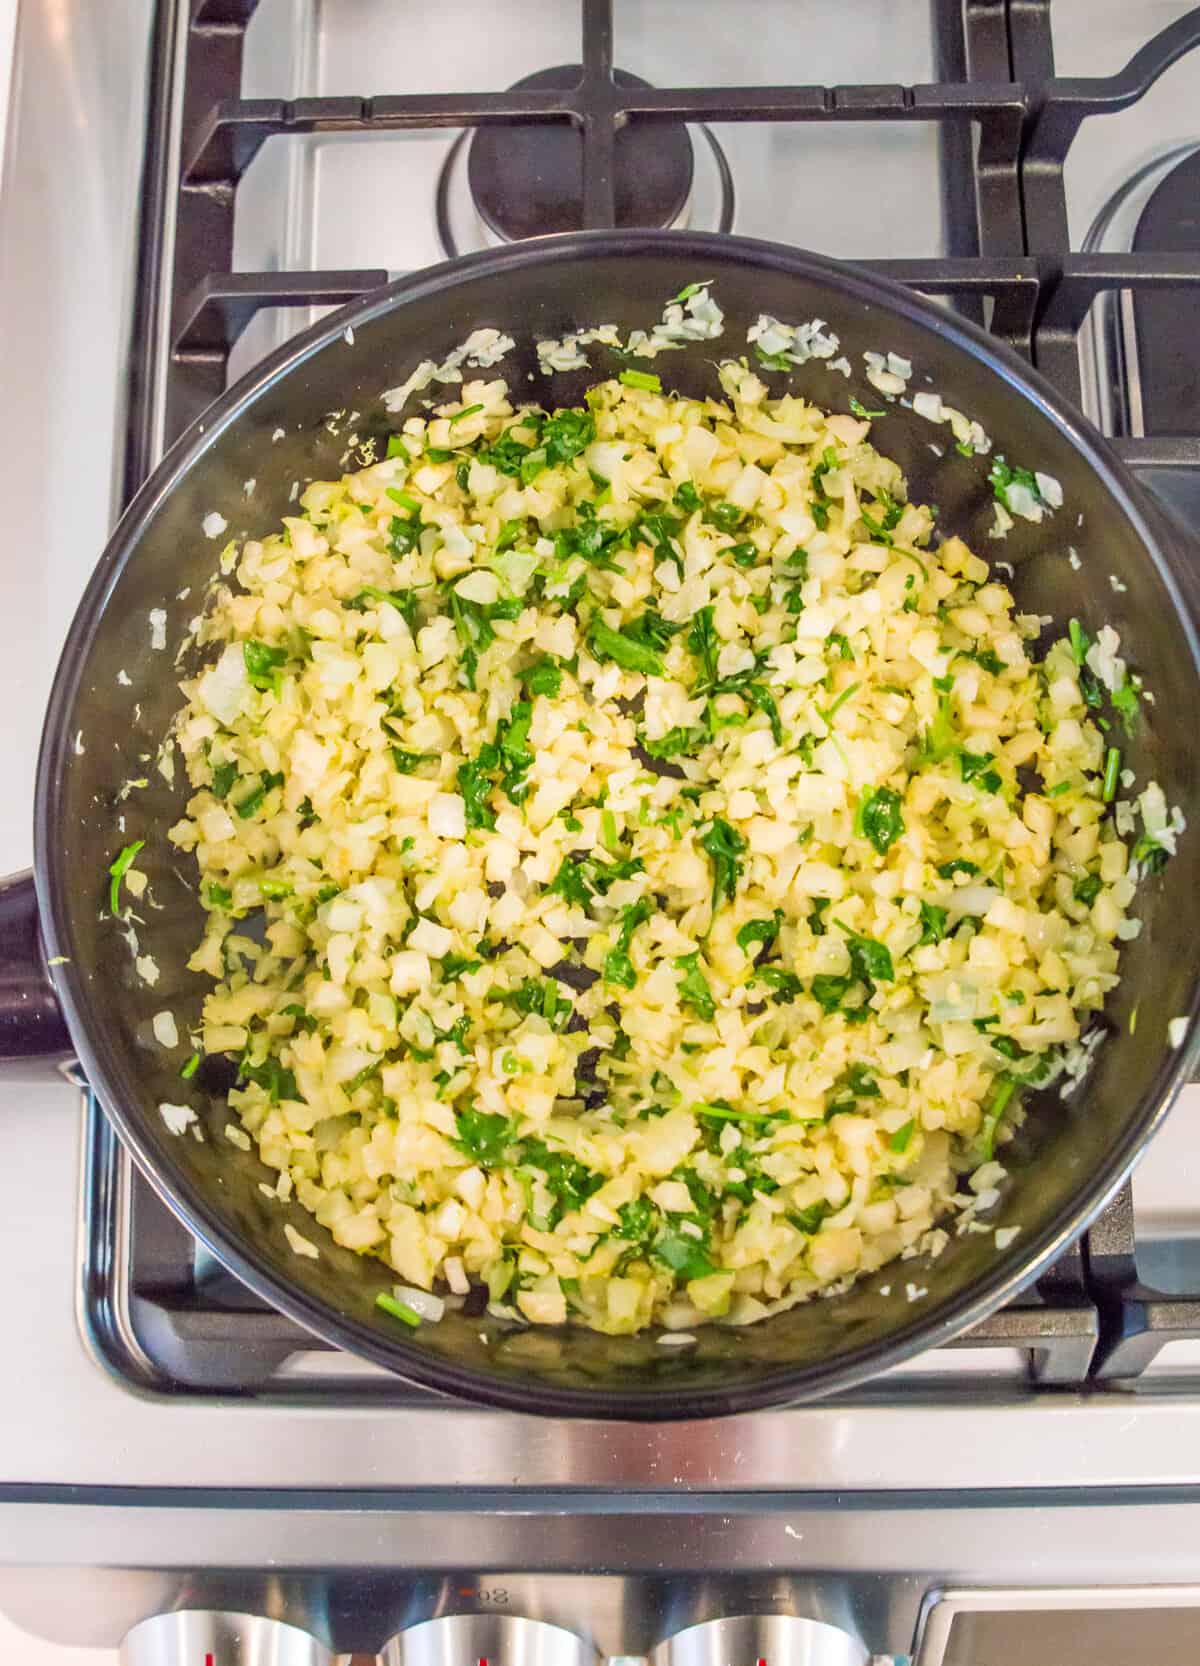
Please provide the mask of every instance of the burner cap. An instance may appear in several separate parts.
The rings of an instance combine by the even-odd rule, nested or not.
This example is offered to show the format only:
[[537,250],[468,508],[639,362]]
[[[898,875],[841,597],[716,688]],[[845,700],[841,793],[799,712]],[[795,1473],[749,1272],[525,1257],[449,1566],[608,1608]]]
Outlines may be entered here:
[[[566,120],[478,128],[471,141],[467,166],[470,189],[480,216],[495,235],[507,241],[582,229],[582,134]],[[615,201],[617,226],[669,227],[689,202],[693,176],[693,146],[683,122],[651,122],[635,115],[617,132],[615,144]],[[519,80],[511,90],[564,90],[579,83],[581,67],[566,65],[543,70]],[[616,69],[613,80],[621,87],[648,87],[646,80]]]

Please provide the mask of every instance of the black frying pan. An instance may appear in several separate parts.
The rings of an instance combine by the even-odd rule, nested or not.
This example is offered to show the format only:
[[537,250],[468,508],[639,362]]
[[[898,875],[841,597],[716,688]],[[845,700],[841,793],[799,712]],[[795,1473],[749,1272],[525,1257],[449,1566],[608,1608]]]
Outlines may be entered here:
[[[1122,984],[1106,1015],[1113,1031],[1084,1090],[1068,1105],[1045,1092],[1006,1157],[1013,1175],[995,1222],[1022,1230],[1002,1254],[990,1234],[955,1238],[938,1261],[887,1267],[852,1290],[736,1332],[709,1326],[693,1349],[662,1349],[653,1336],[612,1338],[576,1331],[521,1331],[461,1313],[407,1335],[373,1305],[388,1271],[341,1249],[298,1208],[289,1218],[321,1247],[319,1262],[295,1257],[283,1236],[286,1213],[257,1189],[268,1171],[220,1137],[227,1115],[218,1080],[182,1083],[149,1034],[153,1012],[170,1006],[184,1023],[197,1015],[206,982],[182,970],[203,922],[187,869],[161,837],[189,796],[182,772],[173,791],[148,766],[178,701],[172,651],[190,622],[218,549],[199,529],[214,508],[237,534],[265,535],[287,511],[292,482],[339,475],[348,426],[329,432],[326,413],[354,411],[359,435],[390,427],[378,397],[424,358],[439,360],[478,325],[496,325],[519,342],[503,369],[517,400],[572,404],[610,365],[534,381],[534,339],[601,322],[647,328],[683,284],[707,277],[727,317],[724,340],[665,355],[656,365],[668,383],[693,396],[717,391],[714,358],[745,351],[746,330],[762,310],[792,322],[819,316],[838,334],[855,371],[849,381],[816,362],[793,374],[790,386],[817,402],[846,410],[850,395],[879,404],[863,373],[863,350],[896,351],[914,363],[913,391],[930,387],[982,423],[1000,453],[1059,479],[1066,506],[1041,526],[1019,521],[1003,545],[988,541],[993,505],[984,462],[955,453],[946,433],[897,405],[875,424],[875,443],[904,467],[914,499],[940,504],[942,526],[1016,566],[1015,591],[1024,610],[1118,627],[1126,654],[1156,693],[1126,760],[1196,820],[1194,749],[1200,690],[1197,587],[1181,534],[1157,516],[1105,443],[1010,352],[938,308],[860,271],[780,247],[725,236],[607,232],[548,239],[459,261],[403,280],[296,338],[225,395],[182,437],[130,507],[101,559],[70,630],[47,715],[36,796],[36,888],[16,881],[0,897],[3,1051],[27,1056],[72,1046],[136,1162],[190,1230],[259,1295],[330,1341],[440,1390],[525,1411],[645,1419],[721,1414],[840,1390],[954,1335],[1013,1294],[1055,1258],[1120,1185],[1185,1081],[1192,1047],[1168,1048],[1167,1020],[1196,1013],[1200,840],[1188,833],[1176,858],[1142,889],[1143,934],[1125,949]],[[140,940],[162,969],[153,991],[136,979],[120,925],[104,915],[108,862],[136,837],[162,911],[146,910]],[[206,1142],[168,1134],[155,1106],[189,1097],[200,1111]],[[152,650],[148,613],[166,608],[169,652]],[[116,789],[129,777],[149,774],[150,786],[117,805]],[[910,1303],[906,1284],[928,1291]]]

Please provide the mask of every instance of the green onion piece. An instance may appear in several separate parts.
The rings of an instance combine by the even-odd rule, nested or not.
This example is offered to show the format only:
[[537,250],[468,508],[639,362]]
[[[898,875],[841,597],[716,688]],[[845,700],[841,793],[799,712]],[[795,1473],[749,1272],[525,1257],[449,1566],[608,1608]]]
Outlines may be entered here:
[[396,488],[389,487],[386,494],[400,507],[411,513],[418,513],[420,506],[418,500],[410,494]]
[[123,848],[108,870],[111,877],[110,890],[110,913],[115,917],[119,912],[120,888],[123,877],[144,845],[145,840],[138,840]]
[[889,1142],[890,1150],[896,1153],[902,1153],[906,1151],[911,1140],[915,1125],[915,1119],[910,1119],[893,1133]]
[[1058,782],[1053,788],[1048,789],[1047,796],[1052,798],[1060,796],[1070,790],[1072,783],[1069,779]]
[[1017,1084],[1013,1076],[1003,1075],[996,1081],[990,1101],[985,1112],[980,1135],[980,1145],[984,1161],[991,1160],[994,1150],[996,1132]]
[[1069,621],[1068,633],[1071,650],[1077,665],[1083,666],[1089,646],[1089,638],[1077,618],[1073,618]]
[[844,704],[857,692],[861,685],[857,681],[852,683],[838,695],[828,708],[816,708],[828,728],[831,724],[831,719]]
[[711,279],[692,281],[684,286],[667,304],[680,304],[685,302],[702,289],[707,287],[712,281]]
[[400,435],[393,433],[388,436],[386,455],[388,459],[399,457],[406,461],[411,460],[409,451]]
[[619,381],[626,386],[654,393],[661,393],[662,389],[661,378],[656,374],[631,369],[627,369],[620,372]]
[[693,1114],[720,1120],[759,1123],[767,1122],[775,1119],[780,1114],[776,1112],[758,1112],[738,1109],[721,1103],[697,1102],[691,1107]]
[[412,1328],[417,1328],[421,1322],[420,1316],[408,1305],[398,1300],[387,1292],[378,1292],[375,1305]]
[[450,416],[449,423],[451,427],[464,420],[483,411],[484,407],[482,403],[475,403]]
[[1103,781],[1102,794],[1104,803],[1110,803],[1114,799],[1118,785],[1121,760],[1121,754],[1119,748],[1111,747],[1107,751]]
[[184,1079],[190,1079],[196,1072],[201,1061],[201,1056],[198,1052],[194,1052],[180,1070],[180,1076]]

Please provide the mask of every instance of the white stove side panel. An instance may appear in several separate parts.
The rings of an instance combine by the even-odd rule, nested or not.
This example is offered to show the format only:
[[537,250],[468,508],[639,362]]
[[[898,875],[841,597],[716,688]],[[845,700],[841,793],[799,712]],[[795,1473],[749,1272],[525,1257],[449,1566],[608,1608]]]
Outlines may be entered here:
[[[4,507],[4,548],[0,563],[0,708],[4,714],[6,781],[0,812],[0,874],[28,866],[32,855],[31,815],[36,758],[44,707],[67,624],[114,519],[116,471],[122,436],[145,105],[145,69],[154,0],[23,0],[17,21],[15,63],[0,199],[0,338],[3,342],[0,411],[0,500]],[[2,47],[12,0],[0,0],[0,85],[6,85]]]

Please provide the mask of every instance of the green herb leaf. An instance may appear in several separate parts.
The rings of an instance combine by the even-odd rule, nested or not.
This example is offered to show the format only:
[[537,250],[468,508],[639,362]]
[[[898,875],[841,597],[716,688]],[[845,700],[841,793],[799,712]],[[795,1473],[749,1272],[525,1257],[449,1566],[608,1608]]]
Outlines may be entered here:
[[1073,889],[1074,898],[1081,903],[1089,906],[1094,902],[1100,891],[1102,884],[1101,877],[1097,874],[1088,874],[1074,882]]
[[772,918],[761,918],[748,921],[736,933],[736,943],[749,956],[756,944],[769,949],[778,935],[783,916],[782,910],[777,910]]
[[1046,507],[1033,472],[1027,469],[1009,465],[1003,455],[997,454],[993,460],[988,477],[995,498],[1007,509],[1012,508],[1009,499],[1009,489],[1014,485],[1025,487],[1032,495],[1037,504]]
[[243,1059],[239,1065],[239,1076],[243,1081],[257,1085],[267,1092],[272,1104],[277,1104],[284,1100],[297,1100],[298,1090],[294,1073],[281,1065],[277,1059],[269,1056],[260,1063],[252,1064]]
[[637,926],[645,922],[653,912],[654,906],[650,897],[643,897],[622,908],[617,935],[605,958],[603,972],[604,981],[630,989],[636,987],[637,977],[629,952],[632,938]]
[[846,934],[852,969],[856,978],[869,984],[894,981],[895,975],[891,954],[887,947],[879,941],[855,932],[838,918],[835,922]]
[[889,788],[883,787],[878,789],[868,789],[861,798],[855,820],[855,832],[868,839],[878,853],[884,856],[906,829],[902,815],[900,794]]
[[466,825],[468,829],[495,829],[495,816],[487,802],[493,784],[490,773],[499,764],[499,751],[495,745],[490,743],[482,747],[476,758],[459,765],[456,778],[459,791],[464,800]]
[[980,871],[978,865],[969,860],[961,858],[954,858],[938,866],[937,871],[940,878],[948,880],[960,873],[969,876],[976,876]]
[[717,681],[717,660],[720,644],[714,628],[714,606],[710,604],[698,609],[687,637],[688,650],[701,661],[701,675],[695,687],[698,692],[712,686]]
[[752,705],[768,718],[773,740],[777,746],[783,746],[783,732],[782,723],[775,700],[766,685],[759,682],[753,682],[746,685],[745,692]]
[[882,409],[868,409],[855,397],[851,395],[849,403],[851,412],[856,416],[862,419],[872,419],[884,416],[887,412]]
[[679,984],[681,1002],[692,1009],[702,1020],[710,1021],[715,1015],[715,1001],[709,984],[700,968],[699,951],[675,958],[674,966],[685,973]]
[[824,1201],[820,1201],[803,1210],[791,1212],[785,1217],[796,1229],[808,1236],[814,1235],[822,1223],[832,1211],[832,1206]]
[[654,1259],[674,1272],[681,1281],[686,1282],[709,1276],[716,1270],[708,1255],[705,1243],[678,1230],[668,1229],[657,1240],[651,1252]]
[[713,864],[712,906],[714,911],[722,899],[733,902],[741,867],[739,859],[746,850],[746,839],[722,818],[716,818],[699,840],[701,847],[709,854]]
[[597,616],[590,621],[587,638],[588,646],[594,657],[600,662],[611,661],[624,669],[649,675],[663,676],[665,669],[661,655],[636,632],[633,625],[614,630]]
[[589,412],[566,409],[547,420],[541,431],[540,442],[551,466],[568,463],[585,450],[595,439],[595,421]]
[[453,1143],[456,1147],[485,1168],[494,1168],[504,1160],[506,1150],[513,1144],[514,1132],[511,1123],[502,1115],[482,1112],[470,1107],[456,1113],[458,1137]]
[[803,991],[803,985],[796,974],[773,964],[763,964],[756,968],[749,981],[766,985],[772,992],[772,1000],[776,1005],[789,1004]]
[[920,919],[922,930],[918,945],[935,944],[943,940],[946,935],[948,912],[945,908],[931,904],[922,899],[920,903]]
[[959,755],[961,780],[965,783],[975,782],[983,791],[994,794],[1001,790],[1002,780],[998,772],[990,767],[995,761],[993,754],[974,754],[964,749]]
[[250,640],[243,643],[243,658],[248,678],[252,686],[261,691],[272,691],[278,696],[281,685],[280,669],[288,657],[286,648],[274,647],[257,640]]
[[524,681],[531,696],[557,697],[561,689],[563,670],[553,659],[547,657],[538,661],[524,673]]
[[236,762],[230,761],[212,766],[212,783],[211,790],[216,797],[223,799],[227,797],[233,785],[238,778],[238,768]]

